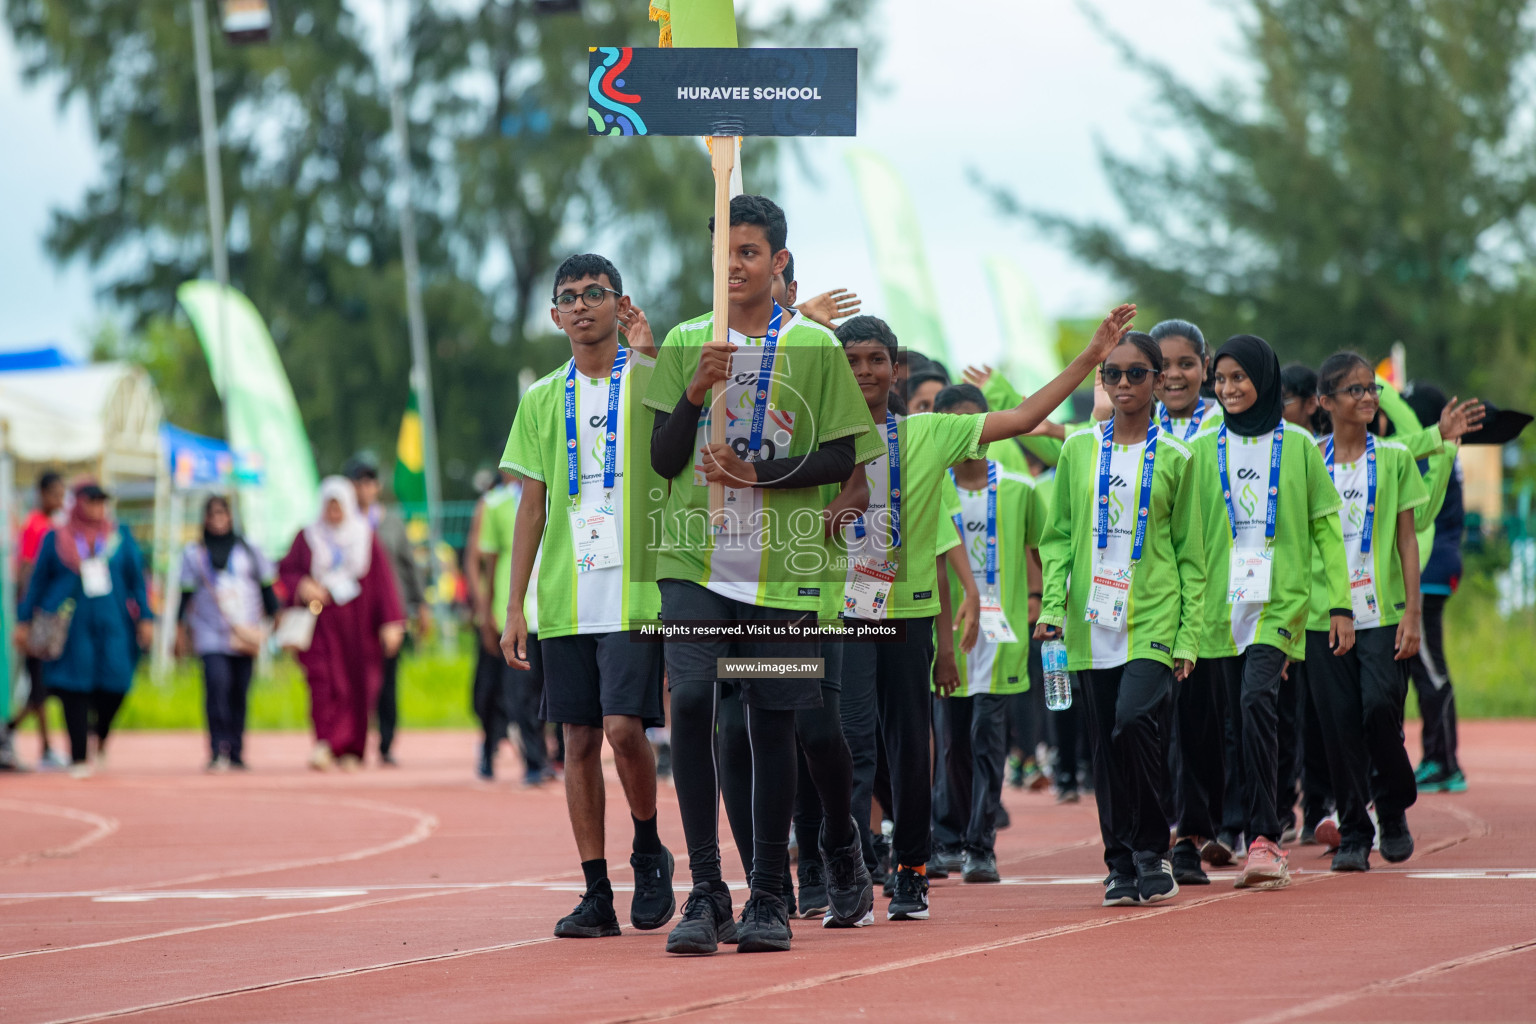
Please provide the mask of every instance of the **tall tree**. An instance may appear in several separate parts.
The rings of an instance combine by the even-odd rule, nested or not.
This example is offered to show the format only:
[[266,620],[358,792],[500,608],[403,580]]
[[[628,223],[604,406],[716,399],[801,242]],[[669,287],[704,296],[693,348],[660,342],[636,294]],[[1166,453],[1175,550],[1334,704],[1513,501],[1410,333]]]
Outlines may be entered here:
[[1523,0],[1248,0],[1240,19],[1253,73],[1204,96],[1112,34],[1128,60],[1147,69],[1162,103],[1190,138],[1176,155],[1129,155],[1123,143],[1101,148],[1102,164],[1134,230],[1031,209],[1006,187],[990,186],[1002,207],[1061,237],[1075,253],[1127,283],[1138,301],[1201,322],[1216,337],[1247,331],[1270,339],[1284,358],[1317,359],[1344,347],[1380,356],[1397,340],[1406,344],[1410,374],[1510,397],[1528,397],[1533,369],[1529,312],[1536,306],[1536,283],[1525,270],[1536,244],[1536,168],[1532,160],[1531,87],[1532,23]]
[[[591,247],[613,252],[658,331],[709,304],[707,220],[712,196],[707,161],[696,139],[587,139],[585,88],[586,48],[591,41],[651,43],[656,32],[639,0],[587,0],[579,13],[543,13],[535,0],[483,0],[475,4],[413,4],[406,89],[426,313],[447,491],[465,494],[475,466],[497,461],[513,414],[521,371],[542,373],[557,363],[563,348],[542,315],[549,278],[562,256]],[[388,80],[344,0],[274,5],[279,23],[270,44],[245,48],[212,40],[233,281],[267,319],[324,470],[363,446],[390,453],[407,399],[409,362],[388,105]],[[190,16],[183,0],[9,0],[4,12],[30,80],[54,83],[61,101],[84,100],[105,166],[101,178],[72,210],[56,211],[46,246],[56,261],[84,260],[106,277],[108,299],[129,313],[136,335],[119,349],[130,354],[186,351],[186,340],[157,321],[175,314],[174,289],[209,266]],[[743,41],[819,46],[867,42],[866,17],[875,0],[825,0],[808,13],[782,13],[761,27],[743,26]],[[776,146],[755,140],[747,149],[747,179],[754,189],[772,188]],[[160,371],[166,387],[207,387],[206,376]],[[205,411],[207,401],[178,401],[173,407]]]

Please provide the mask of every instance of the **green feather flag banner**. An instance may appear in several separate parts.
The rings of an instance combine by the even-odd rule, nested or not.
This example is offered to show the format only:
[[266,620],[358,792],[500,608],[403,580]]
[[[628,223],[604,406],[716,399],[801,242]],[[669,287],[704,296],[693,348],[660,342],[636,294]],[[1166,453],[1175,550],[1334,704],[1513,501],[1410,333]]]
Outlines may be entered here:
[[887,320],[902,346],[948,364],[950,356],[916,212],[910,195],[898,172],[884,157],[867,149],[849,149],[847,158],[861,198],[870,251],[881,284]]
[[[1024,395],[1032,394],[1056,376],[1064,368],[1058,350],[1056,325],[1045,316],[1035,287],[1022,268],[1006,257],[994,254],[987,257],[985,263],[1004,347],[997,370]],[[1070,404],[1063,404],[1050,417],[1063,423],[1071,416]]]
[[659,46],[733,48],[738,46],[737,28],[733,3],[729,0],[652,0],[649,9],[650,20],[658,22],[660,31]]

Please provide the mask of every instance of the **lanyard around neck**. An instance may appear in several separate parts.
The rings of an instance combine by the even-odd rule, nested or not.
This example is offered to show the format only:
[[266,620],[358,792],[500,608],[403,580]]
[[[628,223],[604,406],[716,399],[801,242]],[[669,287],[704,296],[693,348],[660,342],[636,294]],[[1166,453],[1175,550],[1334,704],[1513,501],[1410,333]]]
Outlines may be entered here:
[[[886,419],[888,470],[888,506],[891,524],[891,550],[899,549],[901,542],[900,530],[901,508],[901,459],[898,426],[898,422],[894,414],[887,410]],[[854,523],[855,538],[862,539],[866,534],[862,514]]]
[[[1276,530],[1278,499],[1284,428],[1285,424],[1283,419],[1276,427],[1272,436],[1269,482],[1267,498],[1265,535],[1267,540],[1273,540]],[[1228,428],[1224,422],[1219,429],[1217,443],[1217,457],[1220,480],[1234,542],[1238,534],[1238,520],[1228,470]]]
[[[1151,423],[1148,428],[1145,451],[1142,461],[1142,471],[1139,483],[1137,519],[1130,560],[1133,564],[1141,558],[1148,525],[1157,439],[1159,424]],[[1107,549],[1109,525],[1108,513],[1111,459],[1113,444],[1114,419],[1110,419],[1103,428],[1101,440],[1098,482],[1096,492],[1097,518],[1096,545],[1099,550]]]
[[[1373,535],[1375,504],[1377,492],[1378,470],[1374,437],[1367,433],[1365,454],[1367,477],[1366,508],[1361,533],[1361,554],[1370,554]],[[1335,467],[1335,451],[1334,438],[1330,435],[1325,443],[1324,458],[1330,477],[1336,484]]]
[[[617,352],[609,378],[607,404],[607,418],[604,442],[604,487],[610,491],[615,487],[616,470],[616,445],[622,375],[627,359],[627,350],[621,347]],[[564,405],[568,475],[568,493],[573,498],[578,496],[580,489],[579,456],[580,451],[576,419],[577,407],[577,387],[575,362],[573,358],[567,374]]]
[[[999,557],[998,552],[997,527],[998,477],[997,464],[989,459],[987,465],[986,506],[986,519],[985,526],[986,538],[985,575],[986,585],[990,588],[997,587]],[[965,537],[964,523],[961,514],[956,514],[952,518],[963,542]],[[958,484],[953,467],[949,470],[952,481]]]
[[[1185,429],[1183,440],[1189,441],[1197,434],[1207,411],[1207,405],[1203,395],[1199,399],[1189,422]],[[1170,434],[1174,433],[1172,422],[1165,404],[1159,403],[1159,416],[1162,429]]]

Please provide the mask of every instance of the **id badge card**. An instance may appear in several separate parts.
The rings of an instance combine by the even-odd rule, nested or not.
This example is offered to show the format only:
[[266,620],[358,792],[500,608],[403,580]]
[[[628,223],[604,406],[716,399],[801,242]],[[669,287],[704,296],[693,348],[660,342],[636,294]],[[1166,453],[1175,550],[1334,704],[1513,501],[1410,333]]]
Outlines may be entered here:
[[320,581],[329,593],[334,603],[338,606],[343,606],[360,596],[362,588],[360,582],[344,572],[336,571],[325,575]]
[[1125,629],[1129,595],[1134,566],[1113,566],[1100,561],[1094,566],[1088,598],[1085,605],[1085,621],[1104,629],[1119,631]]
[[990,643],[1016,643],[1017,638],[1002,608],[999,593],[993,589],[984,588],[981,594],[979,622],[980,631]]
[[1268,548],[1244,548],[1231,551],[1228,598],[1228,604],[1253,603],[1267,603],[1270,599],[1273,562],[1273,551]]
[[106,559],[101,556],[80,560],[80,573],[84,596],[94,598],[112,594],[112,580]]
[[617,526],[617,519],[611,506],[606,504],[601,506],[581,505],[568,508],[573,548],[577,572],[582,573],[618,566],[622,563]]
[[1350,589],[1351,603],[1356,627],[1370,627],[1379,624],[1381,619],[1381,611],[1373,578],[1368,569],[1360,568],[1352,574]]
[[855,560],[852,578],[845,584],[844,605],[844,616],[870,621],[882,621],[886,613],[897,570],[897,562],[864,557]]

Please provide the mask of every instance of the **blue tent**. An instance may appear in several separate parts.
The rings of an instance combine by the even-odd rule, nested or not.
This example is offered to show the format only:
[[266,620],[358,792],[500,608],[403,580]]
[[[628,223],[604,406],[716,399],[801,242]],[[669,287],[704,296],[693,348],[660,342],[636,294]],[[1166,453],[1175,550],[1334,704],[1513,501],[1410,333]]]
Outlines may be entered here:
[[78,361],[57,346],[46,346],[35,349],[0,351],[0,373],[61,368],[78,365]]

